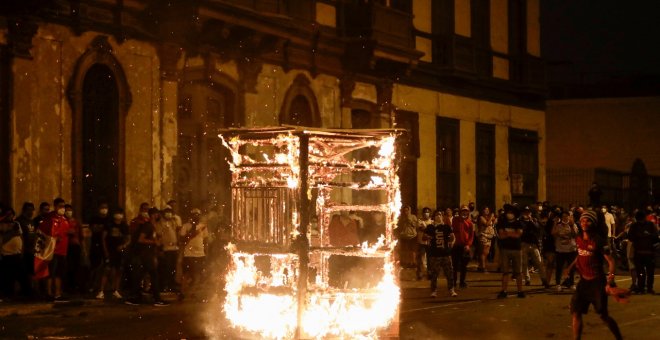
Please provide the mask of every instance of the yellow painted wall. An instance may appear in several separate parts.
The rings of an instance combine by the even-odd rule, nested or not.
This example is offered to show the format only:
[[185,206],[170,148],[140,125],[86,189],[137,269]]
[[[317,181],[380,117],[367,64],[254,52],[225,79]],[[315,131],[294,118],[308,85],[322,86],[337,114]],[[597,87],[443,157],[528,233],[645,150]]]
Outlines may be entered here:
[[432,0],[413,0],[412,6],[413,12],[413,25],[417,30],[428,33],[432,33],[432,15],[431,17],[432,10],[431,6]]
[[333,5],[321,2],[316,2],[316,22],[322,25],[333,27],[336,27],[336,9]]
[[541,55],[540,40],[540,0],[527,0],[527,52],[531,55],[538,57],[542,56]]
[[493,56],[493,77],[501,79],[508,80],[510,76],[509,69],[509,60],[501,57],[495,56]]
[[424,54],[420,59],[420,61],[429,62],[429,63],[433,61],[433,57],[432,52],[433,49],[432,40],[418,36],[416,37],[415,38],[415,46],[416,50],[423,52]]
[[545,111],[533,110],[443,93],[397,84],[394,89],[393,104],[402,109],[419,113],[420,143],[420,157],[418,161],[418,203],[420,207],[425,206],[436,207],[436,172],[435,155],[436,127],[435,120],[437,116],[460,119],[460,202],[465,203],[474,199],[476,192],[476,178],[475,133],[476,123],[495,124],[495,158],[495,191],[496,205],[500,207],[511,200],[509,177],[508,130],[511,127],[537,131],[540,137],[539,154],[539,199],[544,200],[546,196],[545,180]]
[[455,33],[467,37],[471,37],[471,0],[455,0],[454,3]]
[[508,53],[508,0],[490,0],[490,10],[491,46],[493,50],[502,53]]

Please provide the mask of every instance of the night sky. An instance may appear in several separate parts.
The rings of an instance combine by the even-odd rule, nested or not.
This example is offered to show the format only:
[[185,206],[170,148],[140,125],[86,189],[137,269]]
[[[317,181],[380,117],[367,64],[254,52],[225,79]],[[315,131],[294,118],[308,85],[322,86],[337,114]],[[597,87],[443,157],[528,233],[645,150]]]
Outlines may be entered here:
[[611,74],[616,76],[625,75],[653,74],[660,75],[660,0],[637,0],[633,1],[613,0],[542,0],[541,22],[542,32],[542,55],[549,64],[549,72],[554,67],[561,67],[571,69],[579,73],[602,76]]

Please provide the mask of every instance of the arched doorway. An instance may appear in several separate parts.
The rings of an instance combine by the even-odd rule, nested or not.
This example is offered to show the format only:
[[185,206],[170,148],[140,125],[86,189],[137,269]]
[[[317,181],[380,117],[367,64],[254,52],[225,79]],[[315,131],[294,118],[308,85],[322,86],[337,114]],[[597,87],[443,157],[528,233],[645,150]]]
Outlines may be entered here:
[[110,68],[102,64],[93,64],[86,73],[83,81],[82,108],[82,169],[83,173],[82,182],[83,192],[82,209],[85,216],[91,216],[99,201],[106,201],[112,208],[119,205],[119,127],[118,90],[115,76]]
[[123,206],[125,189],[124,150],[124,120],[131,103],[131,95],[124,71],[115,57],[107,36],[98,36],[92,40],[86,52],[80,57],[72,74],[67,93],[72,111],[72,202],[76,208],[77,217],[85,221],[93,214],[99,201],[107,201],[111,207]]

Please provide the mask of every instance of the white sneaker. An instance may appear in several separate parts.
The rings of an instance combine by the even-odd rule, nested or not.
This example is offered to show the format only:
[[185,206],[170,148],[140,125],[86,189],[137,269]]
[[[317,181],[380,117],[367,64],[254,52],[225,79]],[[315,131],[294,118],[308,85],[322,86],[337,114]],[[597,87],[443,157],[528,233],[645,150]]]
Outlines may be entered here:
[[449,292],[449,293],[451,297],[455,297],[458,296],[458,295],[454,289],[452,288]]
[[557,285],[556,288],[556,289],[558,293],[562,291],[562,287],[561,285]]
[[437,297],[437,292],[435,291],[433,292],[432,292],[430,296],[434,298]]
[[121,294],[117,291],[114,291],[113,293],[113,297],[115,297],[117,299],[121,299],[123,298]]
[[105,292],[101,291],[96,295],[96,299],[103,300],[104,298],[104,293]]

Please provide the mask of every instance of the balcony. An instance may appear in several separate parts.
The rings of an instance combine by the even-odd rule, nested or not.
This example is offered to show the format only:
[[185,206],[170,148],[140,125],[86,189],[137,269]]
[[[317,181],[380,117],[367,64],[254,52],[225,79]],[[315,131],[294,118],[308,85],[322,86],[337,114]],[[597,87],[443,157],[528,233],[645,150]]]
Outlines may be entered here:
[[373,55],[385,59],[408,63],[419,58],[422,54],[414,50],[414,42],[412,32],[412,14],[408,11],[392,7],[377,1],[351,1],[338,3],[338,23],[340,34],[347,38],[356,38],[364,42],[368,42],[373,49]]

